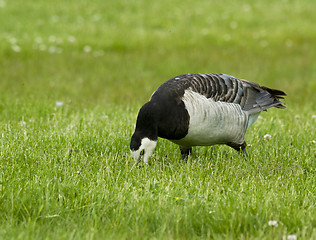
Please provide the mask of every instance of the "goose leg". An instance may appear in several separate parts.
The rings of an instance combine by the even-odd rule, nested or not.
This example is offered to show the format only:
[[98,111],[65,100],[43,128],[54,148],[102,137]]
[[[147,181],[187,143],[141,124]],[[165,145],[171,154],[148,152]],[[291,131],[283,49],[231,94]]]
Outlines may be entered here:
[[192,147],[188,148],[181,146],[179,146],[179,147],[182,157],[183,160],[187,161],[188,159],[189,153],[190,155],[192,151]]
[[246,149],[246,143],[245,140],[242,144],[232,143],[233,142],[227,143],[225,144],[231,147],[240,153],[244,155],[244,157],[248,157],[248,155]]

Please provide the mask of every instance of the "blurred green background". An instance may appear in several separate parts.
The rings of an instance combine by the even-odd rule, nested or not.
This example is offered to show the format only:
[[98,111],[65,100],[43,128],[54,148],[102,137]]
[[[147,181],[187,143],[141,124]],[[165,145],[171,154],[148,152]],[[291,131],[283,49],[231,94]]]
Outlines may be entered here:
[[282,89],[289,95],[286,100],[288,107],[299,110],[303,107],[315,110],[314,106],[316,87],[316,40],[315,15],[316,3],[312,0],[298,0],[232,1],[228,0],[220,1],[189,0],[133,1],[124,0],[110,1],[88,1],[84,0],[50,1],[39,0],[33,1],[14,0],[10,1],[0,0],[0,68],[1,110],[17,107],[21,110],[37,107],[48,107],[58,101],[62,101],[74,110],[99,106],[139,106],[148,100],[154,90],[167,79],[183,73],[224,73],[256,82],[269,87]]

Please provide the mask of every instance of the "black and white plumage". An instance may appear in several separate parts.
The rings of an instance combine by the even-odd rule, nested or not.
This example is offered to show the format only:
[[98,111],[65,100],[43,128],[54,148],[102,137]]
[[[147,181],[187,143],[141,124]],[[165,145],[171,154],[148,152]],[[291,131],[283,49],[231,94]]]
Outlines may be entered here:
[[246,144],[244,138],[246,131],[256,120],[260,112],[272,107],[281,108],[286,108],[279,100],[287,95],[282,91],[268,88],[246,80],[240,79],[224,74],[185,74],[170,79],[164,83],[154,92],[149,101],[140,110],[138,114],[135,131],[131,139],[130,146],[131,152],[135,159],[139,159],[142,154],[144,154],[144,162],[146,163],[156,147],[158,137],[167,139],[179,145],[182,156],[185,160],[192,150],[192,146],[208,146],[218,144],[225,144],[246,155]]

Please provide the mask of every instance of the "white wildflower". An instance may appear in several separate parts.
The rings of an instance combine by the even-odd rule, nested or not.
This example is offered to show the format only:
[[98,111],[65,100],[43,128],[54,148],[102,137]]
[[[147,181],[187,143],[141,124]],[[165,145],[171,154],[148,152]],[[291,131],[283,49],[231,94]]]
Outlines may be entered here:
[[21,125],[19,126],[23,126],[27,124],[26,122],[22,120],[22,122],[21,120],[19,124]]
[[274,220],[270,220],[269,222],[268,220],[268,225],[273,227],[277,227],[278,225],[278,221]]
[[265,134],[264,136],[264,140],[271,140],[271,135],[269,134]]
[[12,50],[15,52],[20,52],[21,51],[21,47],[17,45],[12,45]]
[[315,140],[313,140],[309,143],[315,144],[316,142]]
[[294,234],[289,235],[287,236],[287,240],[297,240],[297,236]]
[[53,54],[54,53],[58,53],[58,54],[62,53],[63,50],[61,50],[63,49],[55,46],[50,46],[48,50],[50,54],[51,52]]
[[101,19],[101,15],[100,14],[96,14],[92,16],[92,20],[96,22],[100,20]]
[[83,50],[85,53],[90,53],[92,49],[91,46],[86,45]]
[[250,5],[247,5],[247,4],[243,6],[243,10],[246,12],[250,12],[252,10]]
[[2,0],[0,0],[0,8],[2,8],[6,7],[6,2]]
[[36,37],[35,40],[36,43],[39,44],[43,42],[42,38],[40,37]]
[[17,39],[13,37],[11,37],[7,40],[13,45],[15,45],[17,43]]
[[59,101],[56,101],[56,106],[59,107],[63,106],[64,103]]
[[55,23],[59,21],[59,17],[55,15],[51,17],[51,22]]
[[299,119],[300,117],[301,116],[297,114],[296,116],[295,114],[295,119]]
[[68,39],[68,40],[70,43],[74,43],[76,40],[77,39],[73,36],[69,36]]
[[316,119],[316,115],[312,115],[312,119]]
[[54,46],[50,46],[48,50],[50,54],[51,53],[55,53],[56,51],[56,47]]

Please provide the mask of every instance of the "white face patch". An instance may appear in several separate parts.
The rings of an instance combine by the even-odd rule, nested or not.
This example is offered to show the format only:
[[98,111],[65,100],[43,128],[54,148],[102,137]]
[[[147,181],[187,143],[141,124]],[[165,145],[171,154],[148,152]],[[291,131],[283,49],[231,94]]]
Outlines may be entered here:
[[148,138],[144,138],[141,140],[141,144],[138,150],[135,151],[131,150],[131,153],[133,157],[136,161],[138,161],[140,157],[142,151],[144,150],[144,163],[147,163],[155,148],[156,147],[157,141],[151,140]]

